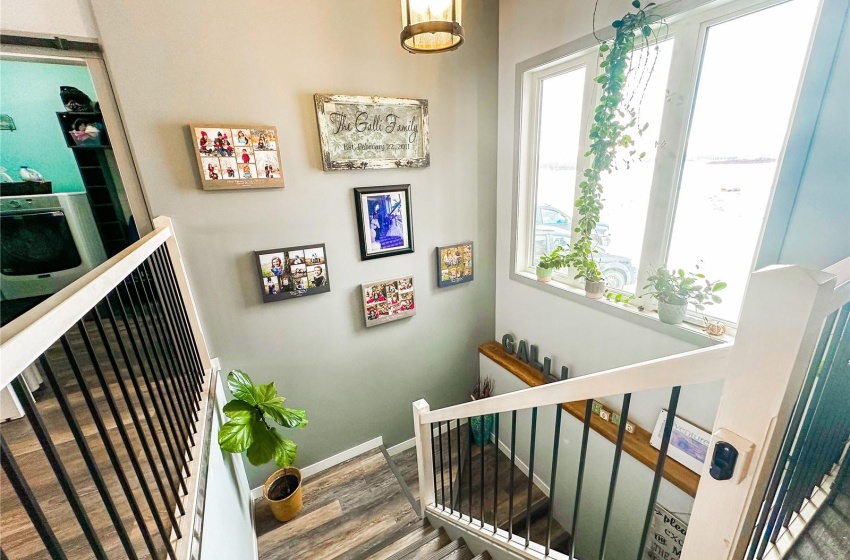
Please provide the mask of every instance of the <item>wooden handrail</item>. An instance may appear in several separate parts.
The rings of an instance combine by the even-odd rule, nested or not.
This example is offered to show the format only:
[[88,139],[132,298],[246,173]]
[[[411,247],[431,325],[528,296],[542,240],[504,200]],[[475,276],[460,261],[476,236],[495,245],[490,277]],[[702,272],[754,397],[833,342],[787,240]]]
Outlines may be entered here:
[[95,306],[158,248],[167,242],[172,236],[171,226],[159,227],[15,320],[0,329],[0,389],[4,388],[78,321]]
[[726,375],[727,363],[733,344],[724,344],[600,372],[536,387],[431,411],[420,416],[421,423],[430,423],[513,411],[641,391],[702,383],[723,379]]
[[[541,373],[515,356],[507,353],[497,340],[480,345],[479,353],[492,361],[531,387],[546,385]],[[650,443],[652,433],[635,424],[635,433],[625,433],[623,450],[650,469],[655,469],[659,453]],[[663,477],[690,496],[695,496],[700,476],[675,460],[669,459],[665,464]],[[618,426],[595,415],[591,415],[590,427],[597,433],[611,442],[617,443]],[[562,409],[583,423],[585,414],[585,401],[561,403]]]

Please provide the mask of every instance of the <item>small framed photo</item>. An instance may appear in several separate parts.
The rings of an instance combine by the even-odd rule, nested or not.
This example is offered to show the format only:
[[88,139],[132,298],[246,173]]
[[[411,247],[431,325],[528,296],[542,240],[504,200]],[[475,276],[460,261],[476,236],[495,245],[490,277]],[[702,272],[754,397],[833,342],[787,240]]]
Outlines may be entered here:
[[194,150],[199,167],[203,190],[255,189],[260,188],[279,188],[284,186],[278,142],[277,129],[272,126],[205,125],[191,124],[189,127],[193,138]]
[[[701,473],[708,454],[711,437],[708,432],[676,416],[674,420],[667,455],[696,473]],[[656,423],[650,442],[653,447],[660,449],[668,411],[662,410]]]
[[414,248],[410,189],[410,185],[393,185],[385,186],[354,188],[354,196],[361,255],[361,260],[366,260],[413,252]]
[[330,292],[330,284],[327,257],[324,244],[314,244],[301,246],[260,251],[255,252],[258,267],[261,295],[265,303],[321,293]]
[[370,327],[394,321],[415,315],[416,311],[413,280],[413,276],[405,276],[397,278],[368,284],[361,284],[366,325]]
[[437,265],[437,286],[441,288],[461,283],[470,282],[474,279],[473,256],[473,242],[467,242],[461,244],[444,247],[437,247],[436,251]]

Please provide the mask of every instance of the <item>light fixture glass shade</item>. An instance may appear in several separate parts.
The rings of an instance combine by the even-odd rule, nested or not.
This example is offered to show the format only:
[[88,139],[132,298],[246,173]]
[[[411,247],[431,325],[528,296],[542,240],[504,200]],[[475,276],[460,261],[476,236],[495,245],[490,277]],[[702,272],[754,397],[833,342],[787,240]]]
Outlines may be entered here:
[[401,0],[402,23],[401,44],[407,51],[414,53],[439,53],[457,49],[464,42],[464,31],[461,24],[462,8],[462,0]]

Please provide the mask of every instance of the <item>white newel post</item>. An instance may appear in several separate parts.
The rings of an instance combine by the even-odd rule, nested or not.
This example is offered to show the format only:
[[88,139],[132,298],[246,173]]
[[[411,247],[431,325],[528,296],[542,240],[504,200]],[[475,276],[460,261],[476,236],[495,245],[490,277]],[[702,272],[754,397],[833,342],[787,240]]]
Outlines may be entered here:
[[419,491],[421,514],[424,517],[427,506],[435,501],[434,489],[431,483],[433,479],[432,432],[429,425],[422,425],[421,415],[430,412],[430,406],[423,398],[412,403],[413,410],[414,428],[416,446],[419,483]]
[[[731,355],[707,460],[703,468],[681,560],[727,560],[741,558],[750,537],[759,506],[793,406],[797,398],[823,325],[835,282],[833,275],[805,270],[795,266],[774,266],[752,273],[747,291],[739,327]],[[732,480],[716,481],[709,472],[714,446],[718,441],[729,441],[743,453],[749,446],[752,456],[739,458]]]
[[168,228],[171,234],[165,243],[185,307],[200,358],[205,371],[209,373],[211,366],[211,361],[209,353],[201,327],[199,318],[187,277],[172,221],[169,217],[160,216],[153,219],[153,223],[156,228]]

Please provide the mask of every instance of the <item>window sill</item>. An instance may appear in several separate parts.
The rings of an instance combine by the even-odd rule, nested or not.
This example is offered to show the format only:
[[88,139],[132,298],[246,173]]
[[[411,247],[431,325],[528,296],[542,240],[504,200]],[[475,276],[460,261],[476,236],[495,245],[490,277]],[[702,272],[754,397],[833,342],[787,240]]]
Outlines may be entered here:
[[585,296],[584,291],[555,280],[546,283],[538,281],[535,274],[528,272],[511,272],[511,279],[554,295],[595,309],[599,311],[613,316],[656,331],[700,347],[709,347],[715,345],[735,341],[729,334],[719,337],[709,335],[701,328],[695,325],[684,323],[680,325],[669,325],[660,321],[656,312],[642,311],[631,305],[613,302],[603,298],[599,300],[593,300]]

